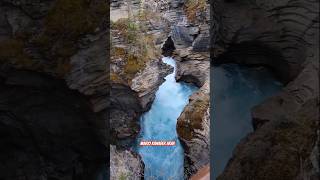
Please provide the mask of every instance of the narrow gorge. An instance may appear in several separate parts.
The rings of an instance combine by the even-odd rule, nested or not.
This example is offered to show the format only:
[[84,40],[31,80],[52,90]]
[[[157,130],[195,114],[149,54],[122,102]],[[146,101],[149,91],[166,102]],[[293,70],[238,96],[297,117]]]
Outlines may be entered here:
[[[200,170],[209,166],[209,146],[212,151],[211,158],[219,149],[219,141],[225,141],[223,134],[228,136],[228,132],[220,134],[221,139],[211,138],[215,141],[210,144],[209,129],[214,130],[216,125],[223,130],[223,124],[228,118],[219,117],[225,110],[219,110],[223,105],[224,100],[210,101],[209,94],[214,97],[215,92],[219,95],[219,86],[226,88],[230,87],[231,96],[235,98],[244,96],[248,99],[237,99],[239,107],[235,107],[233,112],[246,121],[242,125],[235,117],[231,117],[240,127],[226,125],[229,130],[235,128],[233,132],[242,131],[227,149],[228,158],[224,159],[220,167],[211,164],[211,169],[217,179],[287,179],[316,178],[319,173],[318,157],[319,135],[319,114],[317,110],[319,106],[318,89],[319,63],[319,44],[316,40],[319,36],[319,17],[315,14],[319,13],[319,2],[299,0],[268,1],[264,0],[252,1],[233,1],[215,0],[209,7],[209,1],[202,0],[192,1],[185,0],[159,1],[146,0],[139,7],[146,7],[153,14],[147,18],[152,25],[148,26],[147,34],[154,34],[156,46],[171,50],[172,55],[176,61],[176,80],[195,84],[200,89],[190,96],[189,102],[179,117],[177,123],[177,132],[185,154],[184,159],[185,178],[191,177]],[[232,95],[233,88],[238,88],[242,93]],[[209,114],[212,115],[213,123],[210,128]],[[211,69],[211,84],[209,80],[209,69]],[[132,7],[131,12],[140,12]],[[213,22],[209,24],[209,16]],[[303,145],[297,148],[297,143]],[[226,81],[221,83],[221,78]],[[288,158],[288,154],[294,155]],[[235,64],[234,67],[228,64]]]
[[[183,82],[177,83],[175,79],[176,68],[176,64],[174,59],[167,57],[163,57],[162,59],[164,63],[168,64],[175,69],[172,73],[165,77],[165,82],[159,86],[155,99],[150,110],[141,116],[140,121],[141,129],[137,144],[137,149],[142,158],[145,166],[144,171],[144,179],[184,179],[184,150],[180,143],[176,130],[176,126],[177,120],[185,106],[188,104],[189,96],[198,89],[192,84],[181,83]],[[142,140],[165,141],[174,141],[175,145],[170,147],[164,146],[165,147],[153,146],[140,146],[139,144]]]
[[[199,174],[219,180],[317,180],[320,175],[319,155],[320,143],[319,106],[319,0],[114,0],[0,0],[0,180],[132,180],[151,179],[152,173],[163,164],[165,171],[174,171],[176,179],[199,179]],[[154,132],[161,132],[158,138],[173,139],[178,143],[175,147],[156,147],[165,150],[158,154],[152,152],[152,147],[137,147],[137,143],[143,138],[158,137]],[[174,162],[167,166],[166,162],[156,163],[171,154],[175,155]],[[210,157],[216,163],[210,165]],[[148,159],[149,154],[157,157]],[[151,165],[152,171],[145,170]]]
[[[187,178],[191,176],[201,168],[209,165],[209,63],[209,30],[208,19],[201,18],[209,14],[208,4],[204,2],[200,5],[189,2],[190,9],[189,16],[185,11],[186,7],[184,1],[112,1],[111,6],[111,30],[112,38],[111,61],[111,76],[112,87],[111,92],[112,104],[110,125],[114,141],[110,148],[116,150],[111,152],[111,179],[123,178],[136,179],[144,178],[150,179],[152,175],[157,175],[159,169],[172,172],[156,178],[174,177],[173,179]],[[133,143],[138,137],[138,144],[141,139],[148,140],[154,140],[166,138],[173,140],[177,143],[175,147],[134,147]],[[161,55],[174,57],[164,59],[170,66],[162,62]],[[195,90],[184,83],[190,83],[199,88]],[[173,154],[175,159],[172,166],[166,163],[172,163],[173,159],[169,159]],[[196,14],[196,10],[200,10],[201,14]],[[192,18],[192,23],[187,17]]]

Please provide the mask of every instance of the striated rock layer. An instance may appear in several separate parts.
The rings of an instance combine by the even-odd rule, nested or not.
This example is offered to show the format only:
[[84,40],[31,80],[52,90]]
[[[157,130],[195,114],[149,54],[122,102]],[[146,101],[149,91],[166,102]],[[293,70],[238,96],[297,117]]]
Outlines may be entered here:
[[232,62],[252,66],[263,65],[273,70],[280,80],[286,84],[282,91],[276,95],[266,100],[252,109],[252,121],[254,132],[241,141],[235,151],[225,170],[218,179],[302,179],[317,179],[319,172],[319,156],[318,148],[319,144],[319,44],[319,2],[298,0],[292,1],[287,0],[275,1],[269,1],[261,0],[253,2],[241,1],[225,1],[219,0],[214,3],[212,16],[214,20],[213,37],[214,47],[212,53],[214,65]]

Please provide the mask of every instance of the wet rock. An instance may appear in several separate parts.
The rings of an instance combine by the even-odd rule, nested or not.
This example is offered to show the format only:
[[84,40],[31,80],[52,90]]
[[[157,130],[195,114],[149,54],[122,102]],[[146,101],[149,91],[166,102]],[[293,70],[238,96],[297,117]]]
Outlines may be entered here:
[[203,53],[201,54],[193,51],[189,48],[185,49],[179,49],[176,51],[177,55],[177,66],[176,75],[175,77],[177,81],[182,81],[190,83],[193,83],[199,87],[202,87],[205,83],[208,80],[210,71],[209,68],[210,68],[209,55],[208,53]]
[[146,65],[145,69],[136,75],[136,76],[132,81],[131,85],[131,89],[137,93],[141,106],[144,111],[150,108],[151,104],[155,98],[155,94],[158,89],[158,87],[165,81],[164,77],[173,72],[173,68],[168,65],[164,64],[161,60],[157,60],[155,61],[149,61]]
[[190,97],[188,105],[184,109],[177,121],[177,132],[185,151],[185,177],[187,178],[193,175],[200,169],[209,164],[210,159],[209,155],[210,139],[210,125],[209,102],[209,82],[206,82],[201,88]]

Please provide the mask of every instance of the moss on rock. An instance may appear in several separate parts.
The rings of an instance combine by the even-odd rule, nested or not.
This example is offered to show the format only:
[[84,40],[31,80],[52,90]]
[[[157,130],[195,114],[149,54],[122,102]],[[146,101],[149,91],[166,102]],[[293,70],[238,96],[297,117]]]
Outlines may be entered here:
[[209,106],[209,96],[206,95],[198,96],[198,92],[195,96],[196,98],[191,100],[184,110],[180,117],[179,118],[177,124],[177,131],[179,135],[179,137],[188,141],[194,138],[196,129],[197,130],[203,130],[202,123],[203,125],[203,119],[206,112]]

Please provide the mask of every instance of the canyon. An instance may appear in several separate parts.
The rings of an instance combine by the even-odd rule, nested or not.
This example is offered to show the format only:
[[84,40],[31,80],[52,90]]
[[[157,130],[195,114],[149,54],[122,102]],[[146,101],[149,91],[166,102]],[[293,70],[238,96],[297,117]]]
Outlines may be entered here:
[[[207,0],[134,0],[130,1],[120,0],[103,1],[97,0],[40,0],[1,0],[0,5],[0,152],[0,179],[9,180],[21,179],[80,180],[97,179],[102,172],[112,179],[143,179],[145,167],[141,157],[133,148],[141,128],[139,118],[151,108],[160,85],[164,83],[165,77],[173,72],[173,68],[161,61],[162,55],[171,56],[176,60],[176,69],[175,78],[177,82],[190,83],[200,88],[190,96],[189,101],[178,118],[176,131],[184,151],[184,178],[199,177],[197,172],[208,174],[210,156],[214,156],[215,142],[210,142],[210,130],[214,129],[209,116],[215,121],[212,111],[216,106],[210,99],[215,83],[215,77],[210,78],[210,70],[232,63],[248,67],[264,67],[269,69],[283,85],[280,91],[251,108],[251,120],[252,132],[244,136],[234,149],[232,155],[223,171],[216,178],[220,180],[255,179],[268,180],[317,179],[319,173],[319,2],[310,0],[281,0],[277,1],[263,0],[250,1],[230,0],[214,0],[210,6]],[[109,23],[108,14],[109,9],[111,17]],[[211,174],[215,172],[210,165]]]
[[[118,143],[124,140],[127,144],[131,144],[139,131],[140,127],[138,123],[138,119],[144,112],[148,111],[155,97],[156,91],[163,82],[165,76],[172,72],[172,68],[168,68],[160,61],[162,53],[166,56],[173,56],[176,60],[176,69],[175,80],[193,84],[201,88],[191,96],[188,104],[184,109],[178,120],[177,127],[177,132],[185,152],[184,159],[184,177],[190,176],[203,166],[208,164],[209,156],[209,68],[209,53],[208,49],[209,45],[208,39],[209,31],[208,19],[199,21],[195,18],[194,22],[202,25],[200,28],[196,25],[191,25],[187,20],[187,16],[184,12],[184,3],[181,1],[161,1],[157,2],[153,1],[144,1],[140,4],[135,1],[131,1],[129,5],[127,1],[113,1],[111,5],[111,15],[125,9],[132,15],[131,22],[138,25],[140,28],[137,32],[144,34],[153,40],[152,44],[147,43],[148,49],[155,47],[154,51],[156,56],[150,57],[146,60],[139,60],[147,63],[141,65],[142,69],[137,73],[133,77],[126,86],[134,92],[138,98],[136,101],[141,103],[133,107],[140,107],[140,109],[136,109],[134,118],[130,118],[130,122],[135,122],[136,129],[135,133],[131,133],[130,138],[117,138],[115,143],[118,149],[124,148]],[[117,83],[126,84],[126,82],[118,79],[124,79],[127,75],[125,74],[126,64],[121,70],[121,61],[126,60],[123,56],[119,56],[119,48],[126,48],[134,46],[139,47],[140,42],[136,40],[130,45],[127,40],[120,38],[128,35],[117,35],[116,33],[112,35],[113,41],[113,45],[118,51],[111,55],[111,59],[118,58],[117,62],[111,64],[111,73],[125,75],[120,78],[115,78]],[[111,179],[115,179],[120,176],[136,179],[141,178],[134,176],[130,173],[126,175],[111,173]],[[111,172],[114,169],[123,169],[123,172],[128,172],[131,166],[130,163],[127,165],[111,167]],[[147,64],[152,62],[160,67],[150,70]],[[209,8],[204,4],[202,16],[207,15]],[[127,50],[127,54],[135,54],[139,53],[139,48],[132,53]],[[122,126],[128,126],[129,120],[125,123],[118,123]],[[131,153],[141,159],[137,153],[131,150]],[[123,19],[119,18],[114,24],[120,23]],[[194,118],[197,122],[189,124]],[[115,32],[120,32],[120,29],[115,29]],[[123,129],[118,126],[113,129]],[[126,134],[126,132],[120,132],[117,134]],[[144,74],[141,78],[139,78],[139,74]],[[195,47],[191,44],[195,41]],[[124,98],[123,94],[118,97]],[[132,87],[133,83],[137,88]],[[112,94],[112,98],[117,97]],[[190,125],[195,128],[189,128]],[[128,112],[127,106],[125,111]],[[127,149],[131,147],[123,147]],[[198,161],[200,157],[202,160]],[[143,105],[148,104],[148,106]]]

